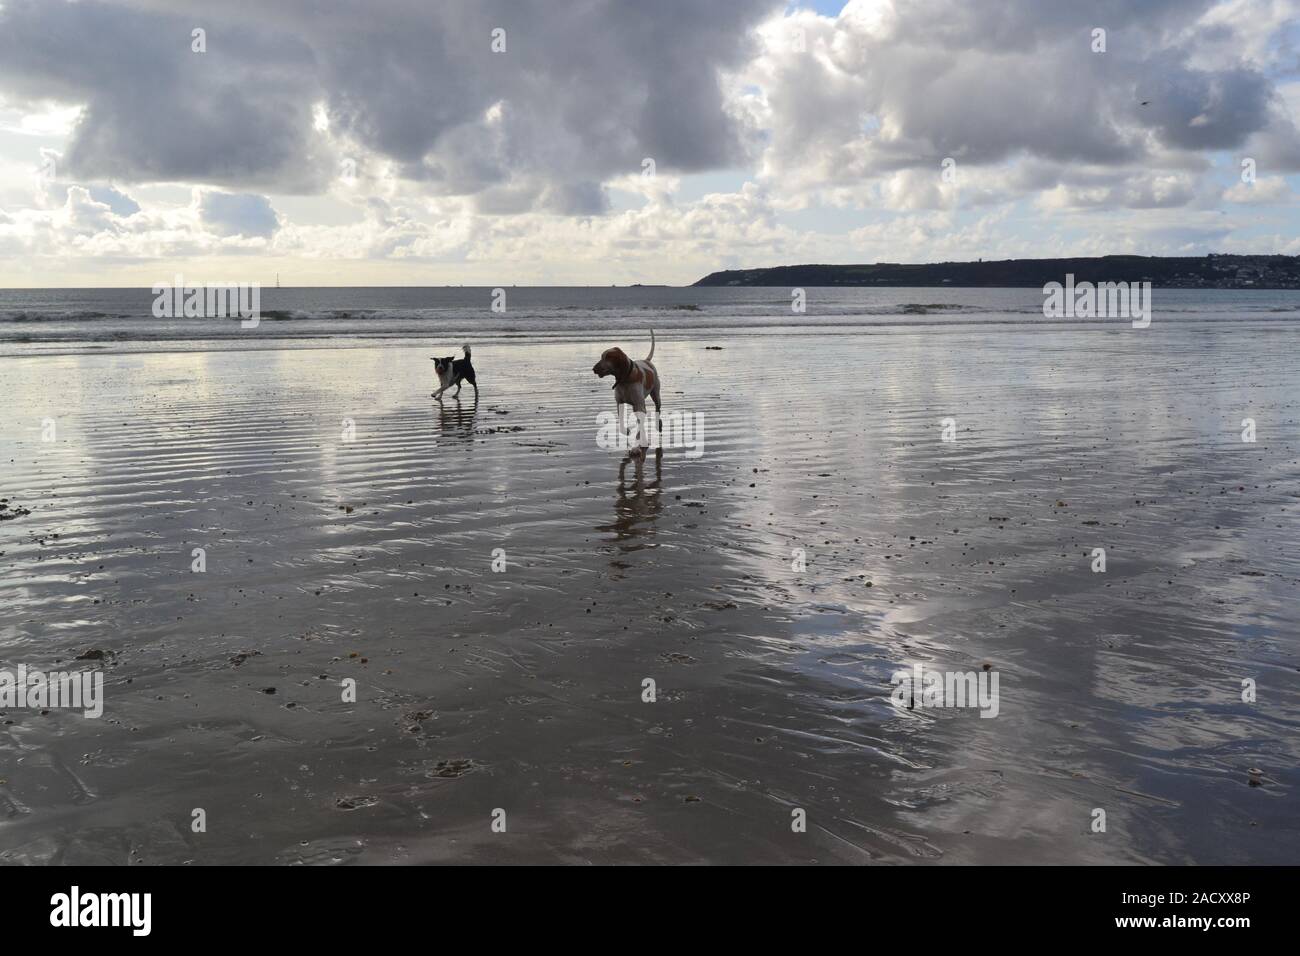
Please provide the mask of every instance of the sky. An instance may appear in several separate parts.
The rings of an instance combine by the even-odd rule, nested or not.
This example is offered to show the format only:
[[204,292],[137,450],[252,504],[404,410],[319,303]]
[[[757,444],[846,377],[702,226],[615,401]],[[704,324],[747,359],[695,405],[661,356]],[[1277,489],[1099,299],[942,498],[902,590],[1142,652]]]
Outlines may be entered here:
[[904,262],[1116,254],[1191,255],[1224,252],[1300,254],[1300,0],[859,0],[807,3],[687,0],[275,0],[0,0],[0,287],[148,286],[180,274],[188,281],[307,285],[532,285],[687,284],[714,270],[801,263]]

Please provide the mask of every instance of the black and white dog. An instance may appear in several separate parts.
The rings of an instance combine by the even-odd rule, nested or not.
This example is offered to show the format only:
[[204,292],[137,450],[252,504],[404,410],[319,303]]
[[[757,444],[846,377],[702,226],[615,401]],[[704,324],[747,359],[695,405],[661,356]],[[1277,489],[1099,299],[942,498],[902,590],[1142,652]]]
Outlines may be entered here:
[[462,360],[453,357],[433,358],[441,387],[431,397],[438,398],[449,388],[455,384],[456,388],[453,398],[458,397],[462,382],[467,381],[474,387],[476,401],[478,397],[475,372],[471,360],[470,345],[463,345],[465,356]]

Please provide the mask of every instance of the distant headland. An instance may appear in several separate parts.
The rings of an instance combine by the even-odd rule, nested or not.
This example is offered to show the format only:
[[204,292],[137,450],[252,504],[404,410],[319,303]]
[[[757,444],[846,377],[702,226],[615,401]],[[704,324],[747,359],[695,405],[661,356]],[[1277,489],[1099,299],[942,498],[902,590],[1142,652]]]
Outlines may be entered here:
[[800,265],[715,272],[695,282],[693,286],[746,286],[797,287],[841,286],[984,287],[1041,287],[1050,282],[1060,282],[1071,273],[1077,282],[1149,282],[1156,288],[1300,289],[1300,256],[1211,254],[1203,257],[1155,257],[1128,255],[1080,258],[1024,259],[909,264],[883,263],[853,265]]

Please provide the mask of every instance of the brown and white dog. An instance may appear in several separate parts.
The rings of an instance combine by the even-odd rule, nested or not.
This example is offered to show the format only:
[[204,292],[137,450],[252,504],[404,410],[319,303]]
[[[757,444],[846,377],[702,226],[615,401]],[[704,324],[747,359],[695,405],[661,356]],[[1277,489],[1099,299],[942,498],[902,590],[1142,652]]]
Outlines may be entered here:
[[[648,394],[655,404],[657,419],[661,410],[660,387],[660,377],[652,361],[655,345],[654,333],[651,329],[651,349],[644,360],[632,360],[618,347],[607,349],[593,367],[593,371],[598,377],[613,376],[616,405],[616,420],[621,430],[623,423],[622,405],[628,405],[643,418],[646,411],[645,399]],[[662,421],[658,421],[658,428],[662,431]],[[649,436],[641,436],[645,441]]]

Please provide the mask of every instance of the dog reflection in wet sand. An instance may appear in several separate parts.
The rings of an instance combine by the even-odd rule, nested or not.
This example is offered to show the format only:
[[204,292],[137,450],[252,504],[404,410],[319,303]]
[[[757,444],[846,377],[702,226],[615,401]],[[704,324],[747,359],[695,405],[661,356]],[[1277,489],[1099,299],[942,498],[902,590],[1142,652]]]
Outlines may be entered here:
[[[646,457],[644,450],[639,449],[628,454],[620,464],[613,523],[602,530],[613,531],[621,541],[635,538],[651,529],[662,511],[662,447],[655,450],[654,477],[649,481],[645,481],[644,468]],[[630,463],[634,465],[631,480],[627,476],[627,468]]]
[[439,402],[438,407],[438,424],[444,436],[471,439],[472,446],[479,405],[476,399],[468,405],[458,402],[449,406]]
[[[651,344],[649,353],[644,360],[632,360],[618,347],[607,349],[592,369],[598,377],[614,376],[613,390],[616,402],[616,420],[620,431],[624,425],[623,405],[628,405],[644,422],[647,395],[653,399],[657,418],[661,410],[660,376],[652,362],[655,345],[654,331],[650,330]],[[641,448],[633,449],[632,456],[640,456],[644,453]],[[662,420],[657,426],[662,430]]]

